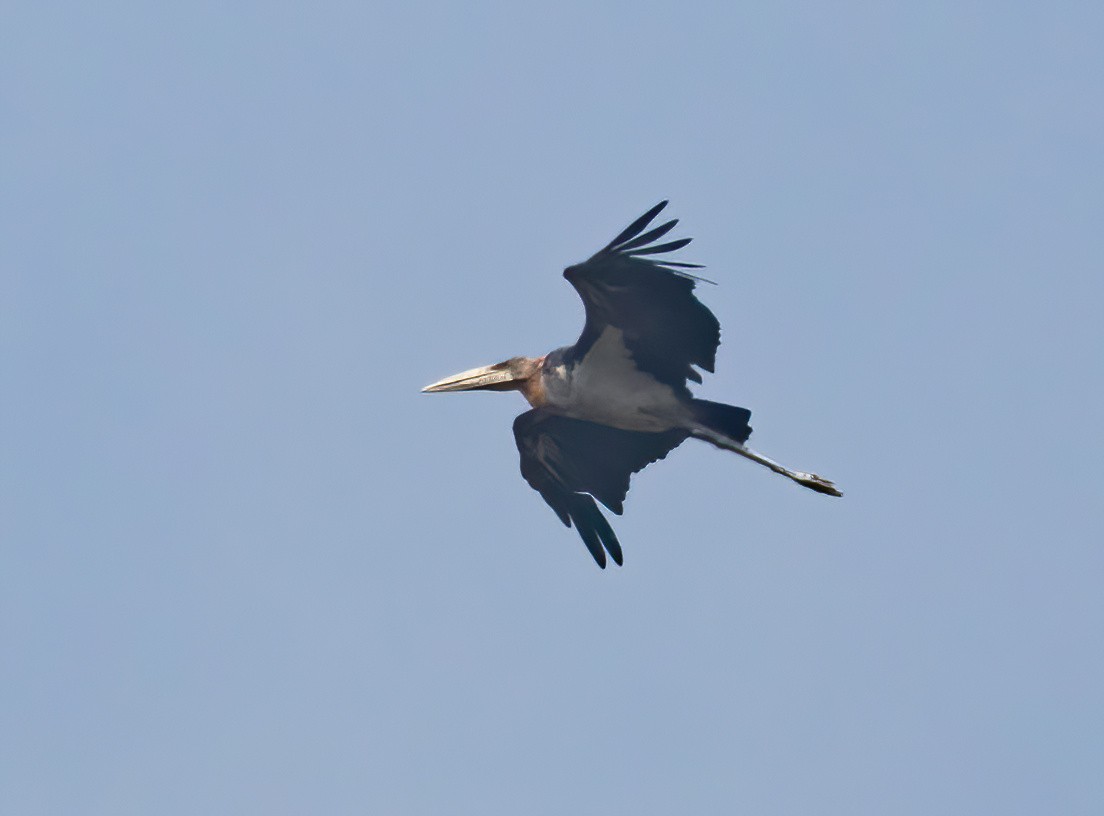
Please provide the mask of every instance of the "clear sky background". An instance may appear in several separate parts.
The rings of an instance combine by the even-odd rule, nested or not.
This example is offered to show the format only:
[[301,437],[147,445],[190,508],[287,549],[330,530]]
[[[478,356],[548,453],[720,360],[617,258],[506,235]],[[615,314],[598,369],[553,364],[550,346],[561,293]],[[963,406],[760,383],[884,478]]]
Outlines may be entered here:
[[[1104,813],[1104,364],[1104,11],[1099,3],[439,4],[154,3],[9,5],[0,36],[0,366],[0,811],[6,814],[978,814]],[[618,529],[627,562],[603,572],[520,477],[510,421],[526,407],[517,394],[420,395],[420,387],[454,371],[574,342],[583,322],[577,295],[559,276],[662,197],[695,243],[680,254],[720,284],[700,291],[724,327],[717,372],[696,393],[752,408],[753,446],[787,464],[834,478],[847,496],[823,498],[736,457],[692,441],[637,477]]]

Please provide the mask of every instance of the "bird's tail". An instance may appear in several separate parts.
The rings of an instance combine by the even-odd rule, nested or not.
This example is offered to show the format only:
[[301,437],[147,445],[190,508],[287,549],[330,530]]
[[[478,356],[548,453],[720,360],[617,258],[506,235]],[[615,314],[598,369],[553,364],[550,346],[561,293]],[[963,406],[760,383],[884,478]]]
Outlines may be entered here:
[[692,405],[697,426],[691,432],[693,436],[757,462],[811,490],[838,497],[843,495],[831,481],[815,474],[791,470],[744,445],[753,430],[749,425],[750,413],[747,409],[694,398]]
[[695,420],[705,429],[741,445],[750,437],[752,430],[749,423],[751,412],[747,409],[722,403],[699,399],[694,399],[692,403]]

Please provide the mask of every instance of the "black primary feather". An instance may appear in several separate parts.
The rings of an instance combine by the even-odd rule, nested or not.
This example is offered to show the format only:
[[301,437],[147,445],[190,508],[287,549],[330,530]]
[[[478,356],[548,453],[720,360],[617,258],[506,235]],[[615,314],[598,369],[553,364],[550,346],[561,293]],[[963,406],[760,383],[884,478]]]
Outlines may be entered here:
[[614,249],[624,242],[634,237],[643,230],[668,203],[665,199],[652,208],[647,212],[638,218],[627,227],[615,238],[607,245],[606,249]]
[[662,237],[674,227],[678,224],[678,219],[673,219],[660,226],[649,231],[618,247],[618,251],[623,252],[628,252],[633,249],[644,246]]
[[637,250],[627,253],[633,256],[641,256],[665,253],[677,250],[691,243],[692,238],[684,238],[664,244]]

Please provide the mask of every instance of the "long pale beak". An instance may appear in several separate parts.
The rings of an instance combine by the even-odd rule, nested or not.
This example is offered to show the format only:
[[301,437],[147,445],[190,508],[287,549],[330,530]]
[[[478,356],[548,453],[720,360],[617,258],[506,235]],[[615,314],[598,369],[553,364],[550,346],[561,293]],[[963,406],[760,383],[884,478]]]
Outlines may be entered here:
[[518,379],[516,372],[500,364],[471,369],[446,378],[422,388],[422,393],[434,393],[485,389],[499,387],[513,382]]

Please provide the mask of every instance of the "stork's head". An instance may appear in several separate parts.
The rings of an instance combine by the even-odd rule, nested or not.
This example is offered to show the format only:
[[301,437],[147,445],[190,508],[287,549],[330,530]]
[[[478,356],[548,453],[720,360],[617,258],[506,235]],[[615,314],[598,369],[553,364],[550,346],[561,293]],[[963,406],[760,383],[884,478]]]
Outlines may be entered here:
[[500,363],[473,369],[445,378],[422,389],[423,393],[432,393],[477,390],[503,391],[520,390],[529,402],[535,406],[543,403],[543,390],[540,384],[540,371],[543,358],[514,357]]

